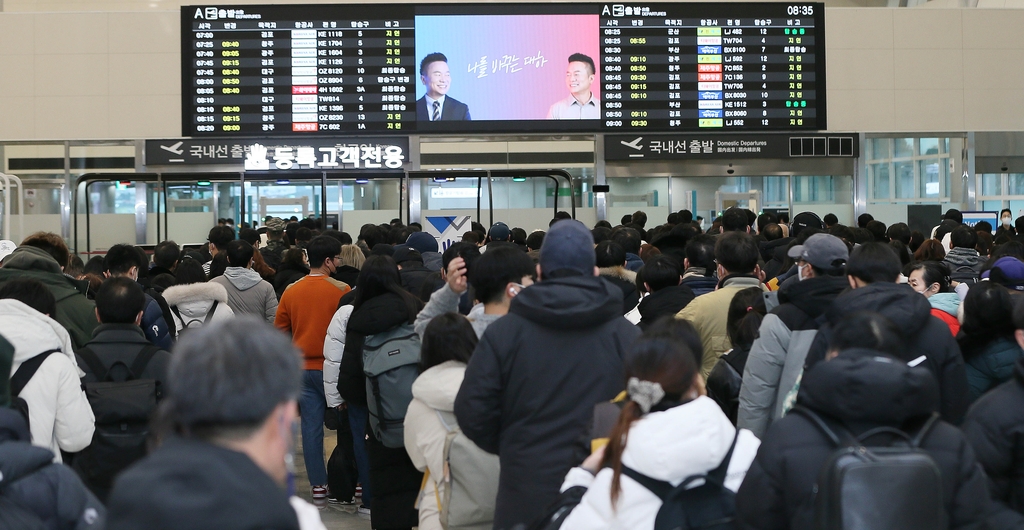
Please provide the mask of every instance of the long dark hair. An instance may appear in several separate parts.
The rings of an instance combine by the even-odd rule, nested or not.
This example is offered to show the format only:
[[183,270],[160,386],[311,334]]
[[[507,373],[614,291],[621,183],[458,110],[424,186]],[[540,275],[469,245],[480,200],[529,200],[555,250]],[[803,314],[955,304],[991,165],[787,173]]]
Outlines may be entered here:
[[755,287],[750,287],[737,292],[730,303],[727,315],[727,333],[734,349],[749,349],[758,337],[760,325],[766,313],[766,308],[762,289]]
[[1013,298],[1005,287],[993,282],[979,282],[970,288],[963,304],[963,323],[961,329],[963,334],[958,341],[965,356],[977,351],[976,347],[986,344],[995,338],[1012,335],[1015,329],[1012,316],[1014,308]]
[[186,257],[179,262],[175,269],[174,273],[176,285],[182,285],[207,282],[207,278],[199,261],[191,257],[191,255],[186,255]]
[[421,373],[433,367],[449,361],[457,361],[467,365],[478,342],[477,336],[469,321],[459,313],[450,312],[434,318],[426,327],[422,341],[420,368]]
[[407,314],[409,323],[413,322],[422,305],[420,301],[402,288],[398,266],[390,256],[382,255],[373,255],[366,259],[358,276],[356,293],[353,303],[353,310],[358,311],[363,304],[378,296],[389,293],[395,294],[402,298]]
[[[651,410],[662,410],[685,402],[687,393],[691,390],[695,377],[699,372],[694,356],[683,343],[657,338],[644,337],[635,343],[625,362],[625,372],[626,380],[635,377],[643,381],[659,383],[666,394],[657,407]],[[611,497],[614,506],[621,491],[622,456],[626,446],[629,431],[633,423],[642,416],[643,412],[638,404],[631,400],[622,409],[618,421],[612,429],[602,465],[613,470]]]

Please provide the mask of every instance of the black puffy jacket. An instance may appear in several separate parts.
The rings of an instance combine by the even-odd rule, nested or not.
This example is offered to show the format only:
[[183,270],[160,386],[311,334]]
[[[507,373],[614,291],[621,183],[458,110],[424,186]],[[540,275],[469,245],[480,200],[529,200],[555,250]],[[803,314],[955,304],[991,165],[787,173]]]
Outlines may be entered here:
[[739,396],[743,380],[743,374],[750,351],[750,345],[734,347],[734,348],[720,357],[715,366],[711,371],[706,382],[707,395],[715,401],[734,425],[736,426],[739,406]]
[[70,467],[52,463],[54,456],[49,450],[31,445],[28,426],[21,414],[12,409],[0,407],[0,496],[39,518],[48,530],[76,529],[81,530],[105,528],[106,510],[96,497],[89,491]]
[[641,332],[622,316],[622,291],[602,278],[581,276],[546,280],[525,289],[511,301],[510,313],[488,326],[470,361],[453,409],[466,436],[484,450],[500,456],[501,470],[494,523],[494,529],[509,529],[520,523],[530,523],[558,498],[560,485],[570,468],[581,463],[573,458],[583,451],[577,446],[593,417],[594,405],[609,401],[624,389],[623,357]]
[[988,477],[992,497],[1018,512],[1024,513],[1024,360],[1020,360],[1016,365],[1013,379],[997,387],[979,399],[968,413],[962,427]]
[[673,316],[689,304],[695,297],[693,290],[683,284],[673,287],[666,287],[642,299],[639,303],[638,310],[642,317],[638,325],[641,330],[646,330],[660,318],[669,315]]
[[940,397],[940,412],[943,420],[956,425],[961,422],[970,402],[965,365],[958,344],[949,332],[948,326],[937,318],[931,315],[931,307],[926,298],[915,292],[909,286],[893,283],[873,283],[861,288],[852,290],[837,297],[826,315],[828,322],[821,327],[807,355],[804,367],[809,368],[825,358],[832,329],[848,315],[860,311],[872,311],[880,313],[894,323],[902,333],[907,346],[901,358],[904,362],[916,362],[930,369],[937,379]]
[[[927,369],[910,367],[903,363],[868,350],[847,350],[831,361],[819,363],[804,374],[797,400],[798,404],[842,425],[857,436],[878,426],[897,427],[913,433],[938,407],[938,393],[934,377]],[[764,530],[813,530],[814,489],[823,465],[837,449],[831,441],[807,418],[799,414],[790,414],[771,425],[737,495],[738,518],[741,528]],[[951,530],[980,528],[993,507],[988,495],[984,477],[969,443],[959,429],[940,420],[929,432],[921,446],[935,461],[941,473],[943,485],[943,500],[948,516]],[[883,434],[869,438],[866,444],[886,446],[893,442],[895,436]]]

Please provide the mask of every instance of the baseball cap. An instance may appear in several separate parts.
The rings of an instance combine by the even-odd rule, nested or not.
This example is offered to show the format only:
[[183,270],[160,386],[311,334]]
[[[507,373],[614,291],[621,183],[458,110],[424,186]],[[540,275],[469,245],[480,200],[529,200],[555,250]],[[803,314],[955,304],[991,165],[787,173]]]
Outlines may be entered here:
[[788,250],[788,257],[806,261],[816,268],[824,270],[834,270],[844,267],[849,257],[849,252],[845,243],[837,237],[827,234],[819,233],[810,236],[803,245],[795,245]]
[[422,254],[428,252],[438,252],[438,246],[437,239],[433,236],[424,232],[413,232],[407,239],[406,244],[420,252]]
[[286,227],[285,223],[282,219],[276,218],[269,218],[265,223],[265,225],[269,231],[274,232],[283,232]]
[[545,237],[540,253],[539,265],[546,275],[559,270],[572,270],[587,275],[592,275],[596,262],[593,238],[590,232],[581,222],[574,220],[562,220],[551,226]]
[[413,248],[404,244],[394,246],[393,260],[398,264],[408,261],[417,261],[422,263],[422,258],[420,253]]
[[792,219],[791,236],[796,237],[803,228],[807,227],[811,227],[819,229],[824,229],[824,224],[819,216],[812,212],[801,212]]
[[1016,258],[1010,256],[1006,256],[997,260],[993,265],[991,270],[983,272],[981,278],[987,278],[993,282],[1008,288],[1020,291],[1024,291],[1024,264]]
[[504,222],[498,222],[492,225],[488,233],[488,237],[495,241],[507,241],[510,237],[510,229]]

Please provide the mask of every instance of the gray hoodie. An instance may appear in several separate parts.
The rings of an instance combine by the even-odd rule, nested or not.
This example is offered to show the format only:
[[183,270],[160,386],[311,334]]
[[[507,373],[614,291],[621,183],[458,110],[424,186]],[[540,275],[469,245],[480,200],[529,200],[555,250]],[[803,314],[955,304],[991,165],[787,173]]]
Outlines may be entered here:
[[273,286],[268,282],[262,279],[258,273],[252,269],[240,267],[228,267],[222,276],[210,280],[211,283],[219,283],[225,288],[228,294],[228,305],[236,315],[243,314],[252,314],[266,319],[270,323],[274,323],[278,302]]

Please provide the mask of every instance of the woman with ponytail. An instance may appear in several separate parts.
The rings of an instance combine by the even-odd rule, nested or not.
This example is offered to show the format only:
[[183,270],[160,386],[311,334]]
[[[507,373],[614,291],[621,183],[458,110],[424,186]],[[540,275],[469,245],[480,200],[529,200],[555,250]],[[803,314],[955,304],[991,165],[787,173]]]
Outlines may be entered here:
[[731,301],[727,316],[727,331],[733,348],[721,357],[709,375],[707,383],[707,395],[715,400],[733,424],[736,425],[739,406],[739,397],[746,362],[753,344],[759,335],[759,329],[767,311],[762,290],[753,287],[739,291]]
[[726,488],[736,492],[760,444],[750,431],[737,431],[716,403],[708,397],[699,395],[700,382],[699,367],[693,355],[684,344],[662,338],[646,337],[638,341],[625,361],[628,399],[611,434],[608,445],[592,454],[581,466],[570,470],[561,488],[566,495],[585,490],[580,501],[564,519],[560,529],[628,528],[637,530],[652,529],[662,502],[660,498],[627,474],[645,477],[677,485],[690,476],[706,474],[721,465],[732,448],[725,483]]

